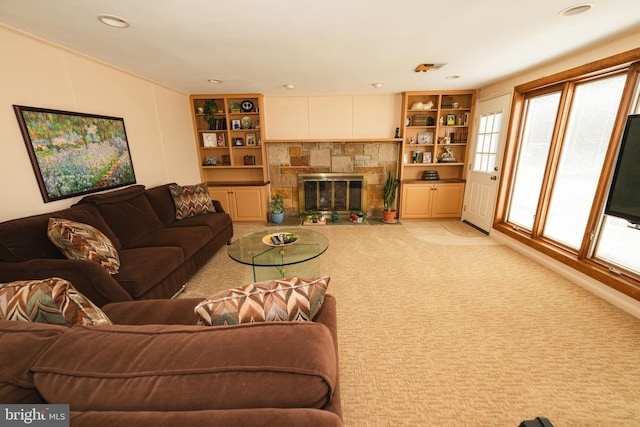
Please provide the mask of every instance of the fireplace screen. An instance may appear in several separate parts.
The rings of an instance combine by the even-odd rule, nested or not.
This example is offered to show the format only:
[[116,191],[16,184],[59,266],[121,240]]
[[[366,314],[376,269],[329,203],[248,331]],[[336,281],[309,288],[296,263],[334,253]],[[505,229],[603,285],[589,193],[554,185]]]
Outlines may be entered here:
[[317,210],[325,212],[330,212],[335,211],[341,213],[347,213],[355,210],[358,211],[364,210],[366,199],[366,194],[365,177],[362,175],[328,174],[310,174],[308,175],[300,175],[298,179],[299,183],[299,199],[301,212],[312,210]]

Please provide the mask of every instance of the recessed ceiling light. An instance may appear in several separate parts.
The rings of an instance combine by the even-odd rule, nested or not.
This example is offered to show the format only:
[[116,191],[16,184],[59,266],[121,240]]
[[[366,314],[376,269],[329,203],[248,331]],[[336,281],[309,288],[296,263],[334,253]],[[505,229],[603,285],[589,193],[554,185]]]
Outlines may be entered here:
[[580,14],[586,12],[592,8],[594,4],[584,3],[586,4],[581,4],[568,7],[568,8],[564,9],[557,14],[560,16],[571,16]]
[[295,88],[295,85],[293,84],[284,84],[283,87],[289,90],[291,90]]
[[100,15],[97,19],[104,24],[115,28],[126,28],[130,26],[130,24],[125,20],[116,16],[112,15]]
[[455,79],[459,79],[461,77],[458,75],[449,75],[451,76],[446,76],[445,79],[451,79],[451,80]]
[[373,86],[375,88],[381,88],[383,85],[383,83],[378,82],[376,83],[372,83],[371,86]]
[[214,84],[218,84],[223,83],[223,81],[218,79],[208,79],[208,82]]

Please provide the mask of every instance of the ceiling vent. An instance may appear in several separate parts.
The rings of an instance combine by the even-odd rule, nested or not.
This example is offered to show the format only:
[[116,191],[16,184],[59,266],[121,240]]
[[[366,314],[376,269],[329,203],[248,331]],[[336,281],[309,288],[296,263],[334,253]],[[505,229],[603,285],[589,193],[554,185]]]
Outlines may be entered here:
[[425,64],[420,64],[413,70],[416,72],[426,72],[439,69],[446,65],[445,63],[433,64],[435,63],[423,63]]

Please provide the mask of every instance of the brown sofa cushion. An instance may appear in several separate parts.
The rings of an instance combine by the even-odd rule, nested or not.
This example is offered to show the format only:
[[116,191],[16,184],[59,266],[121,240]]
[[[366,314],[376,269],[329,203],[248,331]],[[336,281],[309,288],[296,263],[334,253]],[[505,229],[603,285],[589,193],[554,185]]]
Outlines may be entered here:
[[244,286],[219,292],[205,300],[196,306],[195,311],[198,315],[200,324],[213,326],[268,321],[308,321],[313,319],[322,305],[330,279],[329,275],[311,280],[295,278],[277,279],[249,284]]
[[175,298],[173,299],[158,299],[131,301],[116,302],[107,304],[101,308],[105,314],[109,317],[113,324],[124,325],[143,325],[154,324],[177,325],[197,325],[197,316],[194,312],[193,307],[203,300],[200,298]]
[[0,340],[2,347],[0,354],[0,402],[7,404],[14,403],[45,403],[33,384],[33,375],[30,369],[34,363],[43,352],[69,328],[65,326],[39,323],[31,323],[0,320]]
[[78,325],[102,325],[111,323],[106,315],[90,301],[75,289],[69,281],[60,278],[54,277],[50,279],[26,281],[18,281],[4,284],[0,284],[0,320],[6,320],[58,324],[69,326]]
[[217,409],[267,408],[323,408],[330,403],[337,383],[337,357],[331,333],[326,326],[313,322],[273,322],[211,328],[196,326],[109,326],[91,327],[79,326],[72,328],[46,351],[32,368],[37,389],[49,403],[70,403],[74,411],[191,411]]
[[144,185],[137,185],[107,193],[102,193],[85,197],[78,203],[83,204],[94,204],[108,225],[119,238],[123,248],[135,247],[137,242],[147,235],[162,228],[163,226],[144,194]]
[[117,251],[110,240],[104,234],[94,227],[86,224],[60,218],[50,218],[47,230],[47,236],[62,252],[68,259],[86,260],[97,262],[111,274],[116,274],[120,266],[120,262]]
[[159,246],[157,247],[149,247],[124,249],[119,252],[121,263],[121,267],[119,273],[114,277],[123,288],[134,298],[140,297],[163,280],[181,266],[185,260],[184,254],[181,248],[173,246]]
[[175,211],[175,206],[169,188],[171,185],[175,185],[175,182],[163,185],[147,189],[146,189],[144,194],[150,203],[158,217],[165,226],[170,224],[176,222]]
[[208,227],[202,226],[195,226],[191,227],[165,227],[157,231],[152,232],[136,242],[136,246],[143,247],[174,246],[182,249],[185,259],[188,259],[205,246],[213,238],[214,234]]

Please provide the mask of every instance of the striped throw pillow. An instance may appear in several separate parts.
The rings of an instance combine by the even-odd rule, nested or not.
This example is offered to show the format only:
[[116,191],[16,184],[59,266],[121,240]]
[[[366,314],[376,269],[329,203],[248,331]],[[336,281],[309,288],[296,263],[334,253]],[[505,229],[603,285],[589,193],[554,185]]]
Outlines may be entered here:
[[198,304],[195,309],[195,313],[199,316],[199,324],[212,326],[271,321],[311,321],[320,310],[330,279],[329,275],[309,280],[295,278],[279,279],[255,283],[223,291],[216,294]]
[[206,183],[195,184],[197,185],[185,186],[181,186],[173,184],[168,187],[173,198],[176,210],[176,219],[179,220],[192,217],[199,215],[216,212],[211,200]]
[[68,326],[79,325],[97,325],[112,324],[107,316],[96,306],[83,295],[76,290],[70,282],[61,278],[53,277],[48,279],[24,281],[17,281],[0,285],[0,319],[5,320],[59,324]]
[[47,234],[52,243],[59,248],[68,259],[81,260],[87,260],[99,263],[103,267],[111,274],[115,274],[119,272],[120,262],[118,253],[110,239],[93,226],[65,219],[57,218],[50,218],[47,230]]

